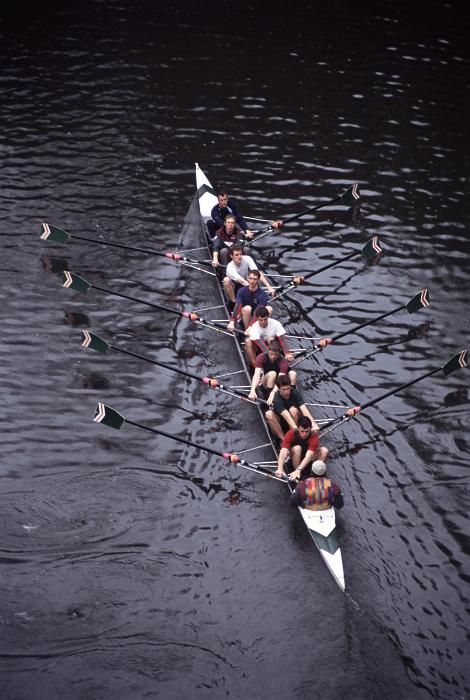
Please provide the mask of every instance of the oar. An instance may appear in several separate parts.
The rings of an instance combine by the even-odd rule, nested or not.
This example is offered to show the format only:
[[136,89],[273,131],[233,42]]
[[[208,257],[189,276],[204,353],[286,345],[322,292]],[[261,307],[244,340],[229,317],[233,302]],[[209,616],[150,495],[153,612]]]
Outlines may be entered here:
[[[120,347],[115,346],[107,342],[94,333],[88,330],[82,330],[82,347],[92,349],[105,355],[110,349],[147,362],[194,380],[201,382],[210,388],[240,399],[252,404],[257,402],[249,399],[247,395],[231,387],[220,383],[218,379],[206,376],[199,376],[186,371],[163,363]],[[263,399],[257,399],[259,403],[268,404]]]
[[410,301],[372,319],[356,326],[348,330],[330,337],[321,339],[318,344],[315,344],[312,349],[305,351],[303,357],[292,363],[292,368],[328,345],[332,344],[345,337],[356,332],[361,329],[377,322],[402,310],[406,309],[411,314],[416,312],[425,307],[429,306],[430,302],[428,290],[426,288],[414,296]]
[[363,404],[349,409],[345,414],[325,424],[320,431],[321,436],[330,432],[341,424],[356,416],[357,414],[391,396],[398,393],[404,389],[413,385],[441,371],[447,376],[458,369],[467,367],[468,361],[468,350],[462,350],[448,360],[445,364],[430,371],[394,389],[390,390]]
[[209,319],[205,319],[201,317],[195,312],[182,311],[163,305],[150,302],[92,284],[87,281],[78,275],[69,271],[64,271],[63,276],[64,282],[63,287],[73,289],[85,293],[91,288],[101,291],[108,294],[122,298],[163,311],[186,318],[200,325],[227,335],[232,335],[230,332],[218,327]]
[[95,415],[93,420],[98,423],[103,423],[103,424],[116,429],[120,429],[124,422],[147,431],[187,445],[224,459],[233,464],[266,477],[286,483],[284,479],[276,476],[271,472],[256,464],[249,462],[233,453],[227,452],[220,452],[211,448],[197,444],[191,441],[166,432],[162,430],[143,425],[129,420],[112,408],[102,403],[98,403]]
[[[347,188],[341,195],[321,204],[314,206],[294,215],[282,220],[282,225],[296,220],[308,214],[319,210],[320,209],[334,204],[340,202],[346,206],[359,203],[360,197],[359,185],[355,183]],[[264,228],[254,231],[255,235],[254,242],[260,238],[262,233],[264,235],[273,231],[272,225]]]
[[289,292],[302,284],[307,280],[325,271],[341,264],[357,256],[362,256],[365,260],[369,262],[377,258],[383,252],[377,236],[375,236],[367,242],[360,251],[356,251],[349,254],[334,262],[328,264],[319,269],[302,276],[294,276],[291,281],[279,287],[277,292],[273,300],[278,299]]
[[[159,252],[149,249],[136,246],[132,246],[125,244],[106,241],[89,237],[82,236],[74,234],[73,238],[106,246],[144,253],[150,255],[167,258],[179,263],[188,263],[192,265],[200,265],[212,267],[211,261],[203,261],[184,256],[177,252]],[[58,243],[67,243],[73,236],[62,229],[55,226],[43,223],[40,239]]]

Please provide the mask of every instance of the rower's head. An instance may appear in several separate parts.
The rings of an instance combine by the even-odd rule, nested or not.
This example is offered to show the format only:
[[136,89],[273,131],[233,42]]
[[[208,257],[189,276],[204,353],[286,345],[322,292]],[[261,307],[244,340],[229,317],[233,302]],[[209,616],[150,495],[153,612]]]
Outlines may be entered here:
[[270,341],[268,348],[268,354],[270,361],[274,362],[275,361],[279,358],[280,354],[281,348],[279,341],[275,339],[274,339]]
[[298,421],[298,433],[301,438],[307,438],[310,436],[312,428],[312,423],[309,417],[305,416],[301,416]]
[[224,219],[224,226],[227,233],[231,234],[235,228],[236,224],[236,218],[232,214],[228,214]]
[[225,208],[227,206],[228,202],[228,195],[226,191],[222,189],[218,191],[217,195],[218,203],[221,208]]
[[266,328],[268,324],[269,318],[269,314],[268,309],[264,306],[259,306],[256,310],[255,315],[259,324],[261,328]]
[[256,290],[259,284],[260,274],[259,270],[255,269],[256,270],[252,270],[248,273],[247,280],[249,288],[252,291]]
[[316,460],[312,463],[311,468],[312,473],[316,476],[323,476],[326,472],[326,465],[324,461],[320,460]]
[[241,263],[243,252],[243,248],[239,244],[235,244],[231,247],[230,252],[230,256],[237,266]]
[[282,398],[289,399],[292,389],[291,383],[289,377],[285,375],[280,375],[277,381],[279,393]]

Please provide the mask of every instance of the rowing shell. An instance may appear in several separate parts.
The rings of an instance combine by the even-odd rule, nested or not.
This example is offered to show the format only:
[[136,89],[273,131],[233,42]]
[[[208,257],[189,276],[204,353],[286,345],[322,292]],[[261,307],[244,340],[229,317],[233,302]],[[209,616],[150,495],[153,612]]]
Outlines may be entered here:
[[[313,511],[299,507],[298,509],[307,528],[326,565],[337,583],[344,592],[345,588],[345,580],[341,552],[336,533],[335,509],[331,508],[320,511]],[[211,211],[218,201],[213,188],[202,170],[197,163],[195,163],[197,194],[201,219],[201,229],[205,242],[208,246],[210,240],[207,229],[206,223],[211,217]],[[277,460],[277,451],[273,443],[271,434],[260,406],[257,404],[261,421],[272,448],[275,459]],[[245,370],[249,385],[251,382],[251,378],[244,354],[239,342],[234,336],[234,342],[242,364]],[[228,315],[225,297],[222,287],[217,283],[222,301]]]

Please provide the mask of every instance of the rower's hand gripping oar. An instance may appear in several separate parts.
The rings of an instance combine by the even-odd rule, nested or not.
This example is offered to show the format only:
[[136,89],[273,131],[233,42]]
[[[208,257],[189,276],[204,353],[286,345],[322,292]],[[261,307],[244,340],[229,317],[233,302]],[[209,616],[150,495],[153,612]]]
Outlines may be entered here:
[[425,288],[413,297],[410,301],[372,319],[356,326],[348,330],[330,337],[324,338],[314,345],[312,349],[306,350],[301,358],[295,361],[292,365],[293,367],[321,350],[328,345],[330,345],[347,336],[356,332],[361,329],[377,322],[402,310],[406,309],[411,314],[416,312],[425,307],[430,306],[429,291]]
[[[160,252],[135,246],[92,238],[74,234],[73,238],[110,247],[139,252],[150,255],[167,258],[179,263],[212,267],[211,261],[204,261],[185,256],[177,252]],[[70,241],[72,235],[60,228],[43,222],[40,238],[41,240],[59,243],[66,243]]]
[[388,391],[380,395],[374,399],[368,401],[360,406],[358,405],[347,410],[345,414],[323,425],[319,435],[322,436],[330,432],[345,422],[356,416],[357,414],[389,397],[398,393],[404,389],[417,383],[441,371],[447,376],[458,369],[467,367],[468,363],[468,350],[462,350],[448,360],[445,364],[426,373],[394,389]]
[[210,328],[220,333],[231,335],[228,331],[217,326],[209,319],[205,319],[195,312],[182,311],[164,305],[146,301],[141,299],[98,286],[90,283],[78,275],[69,271],[63,271],[63,287],[68,288],[85,293],[91,288],[101,291],[105,293],[139,303],[155,309],[163,311],[186,318],[204,327]]
[[125,422],[133,426],[187,445],[224,459],[232,464],[256,473],[268,478],[286,483],[284,479],[276,476],[268,470],[256,464],[249,462],[233,453],[225,452],[220,452],[211,448],[197,444],[189,440],[168,433],[160,429],[153,428],[129,420],[112,408],[102,403],[98,403],[95,415],[93,421],[119,430]]
[[[291,216],[282,220],[278,228],[286,224],[299,219],[308,214],[339,202],[346,206],[351,206],[359,203],[360,197],[359,185],[356,183],[347,188],[341,195],[321,204],[309,208],[297,214]],[[255,236],[252,241],[248,241],[248,243],[257,241],[262,237],[273,231],[274,227],[272,225],[267,227],[254,231]]]
[[81,346],[85,348],[92,349],[102,354],[106,354],[110,349],[144,361],[197,381],[201,382],[210,388],[240,399],[252,404],[257,403],[267,404],[267,402],[261,399],[253,401],[245,394],[229,386],[220,383],[218,379],[206,376],[202,377],[188,372],[179,368],[174,367],[134,352],[110,344],[94,333],[88,330],[82,330],[82,341]]
[[377,236],[375,236],[367,242],[360,251],[356,251],[349,254],[334,262],[327,264],[319,269],[302,276],[294,276],[291,281],[283,285],[277,289],[276,294],[273,301],[278,299],[289,292],[302,284],[307,280],[325,271],[341,264],[357,256],[362,256],[368,262],[376,261],[383,252]]

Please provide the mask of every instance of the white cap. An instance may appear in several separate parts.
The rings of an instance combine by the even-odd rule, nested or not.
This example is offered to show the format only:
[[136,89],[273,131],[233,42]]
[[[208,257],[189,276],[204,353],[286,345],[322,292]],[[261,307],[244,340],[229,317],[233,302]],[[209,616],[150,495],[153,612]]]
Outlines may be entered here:
[[324,461],[320,460],[317,460],[312,463],[312,467],[311,468],[312,472],[318,476],[321,476],[325,474],[326,470],[326,466]]

